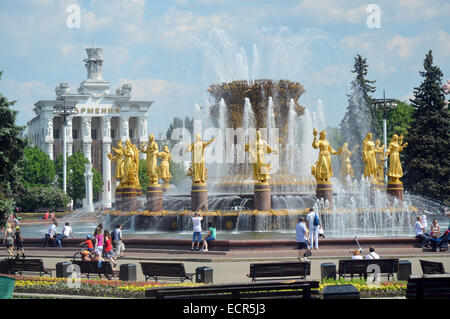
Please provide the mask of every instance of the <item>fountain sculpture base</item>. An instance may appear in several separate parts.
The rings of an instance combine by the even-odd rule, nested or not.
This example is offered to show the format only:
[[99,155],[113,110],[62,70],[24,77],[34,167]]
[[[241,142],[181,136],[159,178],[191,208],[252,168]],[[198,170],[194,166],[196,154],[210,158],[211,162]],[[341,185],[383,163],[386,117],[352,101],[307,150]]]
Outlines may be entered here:
[[254,208],[259,211],[269,211],[271,208],[271,189],[269,184],[267,183],[262,183],[258,184],[254,184]]
[[403,200],[403,194],[404,192],[403,185],[400,181],[400,183],[388,183],[386,190],[387,193],[398,198],[399,200]]
[[200,211],[198,210],[207,211],[208,209],[208,195],[207,188],[206,184],[192,184],[191,193],[191,211]]
[[147,188],[146,195],[146,202],[145,209],[151,212],[158,212],[162,211],[163,206],[162,203],[163,203],[162,198],[162,189],[161,185],[157,185],[148,186]]
[[316,189],[316,196],[319,201],[322,197],[324,201],[327,201],[327,199],[329,203],[329,207],[332,208],[333,206],[333,193],[332,184],[330,183],[318,183]]
[[142,201],[142,197],[141,199],[142,194],[141,190],[137,188],[117,188],[116,191],[116,209],[123,211],[131,211],[142,210],[143,208]]

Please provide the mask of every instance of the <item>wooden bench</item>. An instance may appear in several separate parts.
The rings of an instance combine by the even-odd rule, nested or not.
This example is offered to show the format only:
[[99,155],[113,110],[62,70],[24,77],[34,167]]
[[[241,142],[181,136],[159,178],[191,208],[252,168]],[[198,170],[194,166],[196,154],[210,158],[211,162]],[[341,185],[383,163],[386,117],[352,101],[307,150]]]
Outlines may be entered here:
[[108,279],[112,279],[114,277],[118,277],[119,275],[119,271],[117,270],[113,270],[112,266],[110,262],[111,261],[103,261],[101,267],[98,267],[98,262],[96,261],[85,261],[73,260],[72,263],[73,264],[77,265],[80,269],[80,270],[81,275],[86,275],[89,280],[90,275],[96,275],[100,277],[103,275]]
[[152,299],[241,299],[264,298],[299,298],[306,299],[319,298],[319,281],[289,281],[285,282],[267,282],[251,283],[203,285],[195,287],[162,287],[150,288],[146,290],[145,297]]
[[431,261],[419,260],[420,262],[423,273],[424,274],[446,274],[443,263],[441,262],[435,262]]
[[298,262],[294,261],[292,262],[266,263],[254,263],[250,264],[249,274],[247,274],[247,277],[252,278],[252,282],[255,282],[257,278],[285,277],[297,277],[301,279],[306,279],[306,275],[310,275],[310,269],[311,267],[309,262]]
[[445,299],[450,300],[450,274],[431,274],[433,275],[414,276],[410,276],[407,286],[406,297],[408,299]]
[[52,276],[52,269],[48,269],[44,267],[43,259],[9,259],[8,262],[9,263],[8,268],[10,274],[14,274],[19,273],[21,276],[23,272],[30,272],[39,273],[40,276],[43,276],[45,274]]
[[146,262],[140,262],[143,273],[145,277],[145,281],[153,277],[158,282],[158,277],[171,278],[180,278],[180,281],[183,282],[187,279],[191,280],[193,282],[194,273],[186,273],[185,268],[183,263],[168,263]]
[[371,265],[379,265],[379,274],[388,274],[388,281],[392,275],[394,278],[394,273],[398,273],[398,263],[399,259],[393,258],[395,259],[377,259],[343,260],[339,260],[339,268],[338,270],[339,278],[350,275],[352,279],[354,275],[358,275],[367,279],[368,272],[368,267]]

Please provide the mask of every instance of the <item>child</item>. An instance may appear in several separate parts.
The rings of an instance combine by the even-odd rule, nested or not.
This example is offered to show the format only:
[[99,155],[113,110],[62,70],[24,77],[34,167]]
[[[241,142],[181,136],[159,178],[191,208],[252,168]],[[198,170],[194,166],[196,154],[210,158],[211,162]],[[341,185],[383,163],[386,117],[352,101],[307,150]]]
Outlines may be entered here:
[[16,258],[19,258],[19,251],[23,252],[22,253],[22,257],[24,258],[26,257],[24,252],[23,245],[23,239],[20,233],[20,228],[18,225],[16,228],[15,237],[16,247],[17,253]]
[[82,254],[82,261],[91,261],[91,259],[89,255],[89,251],[83,251]]
[[114,255],[113,248],[111,240],[109,231],[105,229],[104,234],[104,239],[105,243],[104,248],[104,254],[105,260],[109,260],[112,263],[113,267],[113,269],[116,265],[116,264],[114,260]]
[[212,223],[208,223],[209,230],[208,235],[204,238],[203,243],[203,251],[206,252],[208,251],[208,243],[211,241],[216,239],[216,228],[214,228]]
[[79,245],[87,245],[87,249],[90,253],[94,251],[94,247],[92,242],[91,237],[92,236],[88,235],[87,234],[86,241],[83,242]]

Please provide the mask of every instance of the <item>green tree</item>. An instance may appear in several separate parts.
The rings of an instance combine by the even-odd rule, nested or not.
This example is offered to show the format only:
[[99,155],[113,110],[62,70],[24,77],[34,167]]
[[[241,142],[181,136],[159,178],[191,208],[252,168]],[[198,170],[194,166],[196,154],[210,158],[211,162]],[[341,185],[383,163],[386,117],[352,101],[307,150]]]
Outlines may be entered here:
[[432,50],[426,54],[423,65],[425,69],[419,73],[424,78],[419,87],[414,88],[414,97],[411,101],[414,111],[411,127],[405,140],[408,144],[404,151],[404,159],[403,163],[404,171],[403,183],[410,192],[443,201],[446,205],[450,205],[450,129],[450,119],[449,112],[445,107],[445,97],[442,82],[443,74],[438,66],[433,65]]
[[55,179],[55,167],[54,163],[47,154],[38,148],[37,146],[25,148],[24,157],[20,163],[21,171],[21,180],[25,187],[43,186],[52,184]]
[[168,129],[166,133],[166,138],[169,142],[171,139],[173,130],[177,128],[181,128],[183,127],[187,129],[190,133],[192,136],[194,129],[194,122],[193,118],[185,117],[184,122],[183,119],[178,117],[174,117],[171,124],[170,124]]
[[[17,164],[22,158],[24,150],[28,143],[26,138],[23,135],[24,127],[15,125],[17,112],[10,108],[16,101],[8,101],[8,99],[0,93],[0,225],[4,226],[8,214],[10,214],[15,203],[14,198],[14,190],[18,184],[19,178],[18,179],[19,169]],[[0,80],[2,73],[0,70]]]
[[[413,118],[414,107],[410,104],[397,100],[396,102],[397,106],[388,110],[386,113],[386,124],[387,129],[388,141],[389,143],[389,138],[391,138],[394,133],[398,135],[402,135],[406,138],[412,122]],[[378,123],[382,127],[383,119],[383,111],[379,108],[376,113]]]
[[64,194],[62,190],[56,187],[48,186],[34,186],[25,188],[23,192],[18,195],[18,204],[25,212],[29,212],[34,211],[39,208],[48,208],[51,210],[56,210],[57,208],[64,207],[68,205],[71,199],[67,194]]
[[183,162],[179,163],[173,162],[175,161],[170,161],[170,172],[172,176],[171,184],[178,186],[185,178],[186,180],[186,171]]
[[146,159],[141,159],[139,165],[139,173],[138,171],[140,185],[143,193],[144,194],[146,193],[146,189],[149,182],[149,177],[147,173]]
[[[89,164],[89,160],[85,158],[83,153],[80,150],[75,153],[67,158],[67,192],[74,201],[79,200],[85,198],[85,164]],[[92,168],[93,174],[93,191],[94,199],[98,198],[103,186],[103,182],[102,178],[101,173],[94,168]],[[61,154],[57,157],[55,165],[58,177],[58,181],[61,188],[62,188],[63,174],[63,155]]]

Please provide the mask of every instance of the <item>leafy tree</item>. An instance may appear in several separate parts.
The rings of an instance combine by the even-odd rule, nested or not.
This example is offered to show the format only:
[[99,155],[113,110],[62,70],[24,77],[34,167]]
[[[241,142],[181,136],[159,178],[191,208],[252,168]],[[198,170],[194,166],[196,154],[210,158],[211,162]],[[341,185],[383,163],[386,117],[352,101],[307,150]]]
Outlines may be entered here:
[[445,97],[442,82],[443,74],[438,66],[433,65],[432,50],[426,54],[423,65],[425,69],[419,73],[424,78],[419,87],[414,88],[414,97],[411,101],[414,110],[411,127],[405,140],[408,144],[404,151],[404,174],[403,181],[407,189],[411,192],[443,201],[446,205],[450,204],[450,126],[450,115],[448,109],[445,109]]
[[[398,135],[402,135],[406,137],[411,126],[412,121],[413,117],[414,107],[410,104],[397,100],[396,102],[397,106],[388,110],[386,114],[386,121],[388,140],[391,138],[394,133]],[[382,127],[383,119],[383,111],[379,108],[376,113],[377,119],[380,126]]]
[[[89,159],[85,158],[83,153],[80,150],[75,153],[67,158],[67,192],[71,197],[74,201],[79,200],[85,198],[85,167],[84,165],[89,163]],[[94,168],[92,168],[93,174],[93,195],[96,200],[102,190],[103,184],[101,173]],[[60,187],[62,188],[63,176],[63,156],[61,153],[57,158],[55,164],[59,182]]]
[[38,148],[39,147],[33,146],[35,147],[27,147],[24,153],[24,157],[20,164],[21,170],[21,179],[25,187],[43,186],[52,184],[55,179],[55,167],[54,163],[47,154]]
[[166,138],[169,142],[171,139],[172,133],[174,129],[183,127],[187,129],[190,133],[192,136],[194,129],[194,122],[193,118],[185,117],[184,122],[183,119],[178,117],[174,117],[171,124],[170,124],[168,129],[166,133]]
[[52,210],[55,210],[60,207],[64,207],[68,205],[71,199],[71,198],[60,189],[56,187],[42,186],[34,186],[25,188],[23,192],[18,195],[18,205],[26,212],[30,212],[35,210],[39,208],[48,208]]
[[[15,125],[17,112],[10,108],[16,101],[10,101],[0,93],[0,224],[2,227],[5,223],[7,215],[10,214],[15,203],[13,191],[18,182],[18,170],[17,163],[19,162],[23,155],[24,150],[28,143],[26,139],[23,135],[24,127]],[[0,72],[0,80],[1,78],[2,72]]]
[[139,172],[138,172],[141,189],[144,195],[146,193],[146,189],[149,182],[149,177],[147,173],[146,159],[141,159],[140,161],[139,168]]
[[172,176],[171,184],[178,186],[186,177],[186,172],[185,167],[183,162],[179,163],[173,162],[175,161],[170,161],[170,172]]

